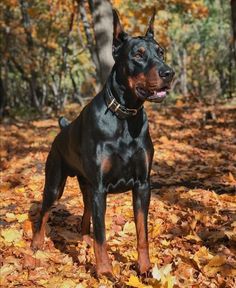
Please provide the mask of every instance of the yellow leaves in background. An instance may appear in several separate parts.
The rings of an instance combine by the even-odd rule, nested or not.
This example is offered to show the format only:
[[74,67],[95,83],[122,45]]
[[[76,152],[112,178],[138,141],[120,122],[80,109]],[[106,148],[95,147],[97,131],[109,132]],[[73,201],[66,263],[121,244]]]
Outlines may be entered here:
[[122,24],[124,25],[124,28],[133,33],[138,34],[143,34],[146,30],[147,25],[150,18],[152,14],[154,5],[157,9],[157,13],[155,23],[155,32],[157,35],[158,42],[164,45],[168,45],[169,41],[170,41],[166,32],[168,28],[169,24],[170,17],[172,25],[180,25],[180,29],[187,29],[187,27],[183,27],[179,18],[179,15],[176,15],[178,21],[173,21],[173,14],[175,13],[169,11],[168,6],[170,1],[174,5],[178,4],[182,7],[185,12],[190,14],[191,13],[193,17],[198,18],[206,17],[208,13],[208,10],[203,1],[176,0],[164,1],[160,1],[156,3],[149,1],[135,1],[113,0],[112,2],[113,6],[119,10],[121,15]]
[[13,6],[13,7],[18,5],[19,4],[17,0],[1,0],[1,1],[4,5]]
[[47,43],[48,48],[51,49],[55,49],[56,50],[59,46],[57,45],[59,44],[53,41],[51,41]]
[[114,6],[117,7],[119,7],[122,3],[123,0],[114,0],[112,1]]
[[185,10],[186,11],[192,14],[193,17],[199,18],[206,17],[208,14],[208,8],[207,8],[202,0],[197,1],[181,0],[169,0],[174,4],[181,4]]

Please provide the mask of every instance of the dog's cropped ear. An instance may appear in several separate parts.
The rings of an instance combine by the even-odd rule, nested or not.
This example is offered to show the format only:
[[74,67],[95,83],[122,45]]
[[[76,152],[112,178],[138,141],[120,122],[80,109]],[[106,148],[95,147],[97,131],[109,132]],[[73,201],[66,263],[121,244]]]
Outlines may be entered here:
[[129,36],[128,35],[124,30],[120,22],[118,12],[117,10],[113,9],[113,39],[112,52],[114,60],[116,60],[118,53],[119,48],[121,47],[125,40],[127,40]]
[[154,8],[152,17],[151,18],[149,22],[149,25],[146,33],[145,36],[150,37],[152,37],[153,39],[154,35],[154,23],[156,12],[156,8]]

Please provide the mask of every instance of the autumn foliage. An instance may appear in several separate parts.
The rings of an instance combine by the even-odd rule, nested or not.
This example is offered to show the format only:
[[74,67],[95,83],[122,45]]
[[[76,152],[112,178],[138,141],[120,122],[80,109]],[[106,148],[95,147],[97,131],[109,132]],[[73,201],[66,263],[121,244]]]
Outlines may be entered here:
[[[236,143],[236,101],[236,64],[233,58],[233,40],[231,30],[230,1],[191,0],[143,0],[115,0],[109,1],[87,0],[1,0],[0,5],[0,161],[0,189],[1,217],[0,248],[1,254],[0,283],[2,287],[88,288],[92,287],[183,288],[231,288],[236,287]],[[46,230],[47,236],[45,250],[34,253],[30,247],[33,233],[40,211],[44,181],[44,167],[51,143],[58,132],[58,114],[62,114],[72,120],[77,116],[85,103],[95,95],[102,83],[100,75],[104,67],[98,52],[102,49],[96,36],[96,20],[94,6],[97,2],[111,5],[119,10],[121,20],[127,32],[133,35],[139,35],[145,32],[149,18],[155,5],[157,11],[155,26],[155,37],[166,50],[167,61],[176,72],[173,90],[163,105],[145,104],[155,151],[154,161],[151,173],[152,193],[149,217],[149,236],[152,278],[138,276],[135,264],[137,257],[135,227],[133,216],[131,192],[108,196],[106,223],[109,256],[112,260],[113,271],[117,281],[96,277],[93,249],[82,241],[81,222],[83,203],[77,180],[69,178],[63,198],[52,209]],[[112,27],[107,24],[103,31],[108,37],[112,32]],[[109,40],[103,45],[110,45]]]
[[[53,207],[47,227],[47,239],[44,251],[33,253],[30,247],[32,236],[32,229],[38,218],[44,181],[44,165],[51,143],[58,131],[57,119],[42,120],[29,123],[12,123],[1,125],[0,130],[2,140],[1,151],[1,209],[2,217],[1,242],[2,266],[0,271],[2,287],[61,287],[65,288],[104,287],[235,287],[236,268],[235,245],[236,226],[235,217],[236,206],[235,189],[236,185],[235,154],[235,110],[226,106],[219,106],[215,108],[217,120],[204,120],[204,107],[188,108],[179,102],[178,106],[167,108],[147,105],[147,110],[150,121],[150,128],[155,148],[155,155],[151,178],[152,182],[152,196],[149,217],[149,231],[150,255],[153,268],[153,278],[139,278],[134,265],[137,257],[135,228],[133,217],[131,193],[109,195],[106,219],[106,229],[110,256],[117,282],[113,283],[104,278],[98,280],[95,276],[93,249],[86,246],[82,239],[80,227],[83,210],[82,198],[77,181],[73,178],[69,179],[64,195],[58,204]],[[72,118],[79,112],[79,106],[72,105],[64,112]]]
[[[50,113],[52,109],[57,111],[67,103],[73,101],[84,105],[84,97],[93,97],[95,93],[104,83],[105,76],[101,76],[104,70],[108,73],[113,63],[111,53],[112,19],[111,7],[107,0],[101,1],[58,0],[28,1],[5,0],[0,2],[0,61],[1,65],[0,74],[0,116],[39,112],[45,114]],[[201,0],[195,1],[183,0],[153,1],[149,0],[141,1],[121,1],[115,0],[110,3],[119,10],[125,29],[133,35],[144,33],[152,11],[156,6],[157,12],[155,24],[156,38],[165,49],[168,61],[177,73],[173,86],[172,101],[181,98],[193,102],[199,101],[212,104],[216,102],[218,98],[231,98],[235,95],[236,71],[233,59],[233,45],[231,29],[230,4],[226,1],[219,1]],[[96,24],[106,16],[109,21],[96,35]],[[96,15],[96,8],[106,4],[105,10],[104,15]],[[106,54],[101,58],[100,52],[107,47]],[[108,59],[108,63],[103,63]]]

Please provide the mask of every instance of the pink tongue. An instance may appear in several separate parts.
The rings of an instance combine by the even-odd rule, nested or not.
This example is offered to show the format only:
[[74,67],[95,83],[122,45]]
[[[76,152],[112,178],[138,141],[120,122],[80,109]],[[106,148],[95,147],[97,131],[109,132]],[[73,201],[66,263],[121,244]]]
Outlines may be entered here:
[[162,92],[158,92],[157,91],[156,96],[161,97],[165,96],[166,95],[166,91],[160,91]]

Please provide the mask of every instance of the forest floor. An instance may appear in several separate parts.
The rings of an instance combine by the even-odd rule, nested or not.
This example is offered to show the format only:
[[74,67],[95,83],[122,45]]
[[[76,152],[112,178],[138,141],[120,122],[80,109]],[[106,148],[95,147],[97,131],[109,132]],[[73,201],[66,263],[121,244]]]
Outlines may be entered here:
[[[81,239],[80,226],[83,209],[82,198],[76,181],[73,177],[68,180],[64,194],[58,204],[53,207],[47,227],[47,237],[44,251],[31,252],[30,246],[32,235],[32,227],[38,218],[44,182],[44,166],[51,143],[59,130],[56,117],[52,119],[29,121],[12,121],[0,124],[1,144],[1,181],[0,185],[1,217],[0,247],[1,251],[1,287],[46,287],[50,288],[117,287],[211,287],[236,287],[236,107],[221,105],[208,108],[216,113],[216,119],[205,119],[206,109],[202,107],[186,107],[180,103],[174,107],[146,106],[150,122],[150,129],[155,149],[155,154],[152,172],[152,195],[149,216],[149,231],[150,255],[153,268],[153,278],[139,278],[134,268],[134,264],[137,258],[135,229],[133,219],[131,192],[108,196],[108,204],[106,218],[106,229],[110,256],[117,282],[112,284],[107,278],[96,279],[93,249],[88,247]],[[79,111],[79,107],[71,104],[64,113],[72,119]]]

